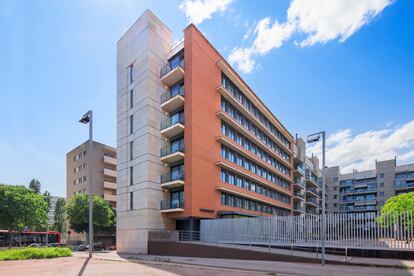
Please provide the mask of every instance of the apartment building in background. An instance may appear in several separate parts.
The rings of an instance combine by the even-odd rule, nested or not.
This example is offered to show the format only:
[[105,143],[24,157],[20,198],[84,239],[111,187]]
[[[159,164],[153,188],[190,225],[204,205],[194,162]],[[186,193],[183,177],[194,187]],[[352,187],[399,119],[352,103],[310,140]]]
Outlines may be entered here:
[[[116,206],[116,197],[117,177],[116,173],[117,159],[116,149],[110,146],[93,141],[93,174],[92,193],[95,194],[100,195],[106,200],[115,208]],[[88,140],[68,153],[67,154],[67,180],[66,191],[67,199],[69,199],[76,194],[88,194],[88,158],[87,154],[88,146]]]
[[[199,230],[200,219],[251,216],[292,215],[293,201],[293,137],[289,132],[194,25],[190,24],[184,31],[184,40],[176,46],[172,46],[172,32],[148,9],[117,42],[117,151],[118,155],[117,218],[117,252],[147,253],[148,230],[159,229]],[[305,204],[310,208],[318,209],[318,202],[309,195]],[[309,187],[317,187],[311,170]],[[305,159],[304,166],[314,166],[316,161]],[[319,197],[315,190],[314,197]]]
[[319,164],[319,160],[316,156],[306,157],[306,142],[301,138],[296,137],[293,144],[293,163],[294,167],[293,174],[293,215],[300,215],[309,214],[316,215],[320,214],[322,201],[320,200],[322,196],[321,182],[321,177],[322,175]]
[[339,166],[330,167],[326,169],[326,183],[328,187],[328,213],[337,213],[344,212],[348,213],[357,212],[379,212],[389,197],[403,193],[414,191],[414,164],[402,165],[396,166],[397,158],[389,160],[375,162],[375,168],[371,170],[359,171],[354,170],[352,173],[346,173],[342,174]]
[[[112,207],[116,208],[117,176],[117,156],[116,149],[110,146],[94,141],[93,142],[93,158],[92,169],[93,173],[92,180],[92,193],[101,196],[110,203]],[[69,201],[75,194],[88,194],[88,140],[66,154],[66,165],[67,171],[66,175],[67,179],[66,184],[66,197]],[[108,231],[98,232],[96,236],[97,240],[102,241],[107,245],[115,244],[115,231]],[[70,239],[73,240],[85,240],[87,236],[74,233],[73,230]]]

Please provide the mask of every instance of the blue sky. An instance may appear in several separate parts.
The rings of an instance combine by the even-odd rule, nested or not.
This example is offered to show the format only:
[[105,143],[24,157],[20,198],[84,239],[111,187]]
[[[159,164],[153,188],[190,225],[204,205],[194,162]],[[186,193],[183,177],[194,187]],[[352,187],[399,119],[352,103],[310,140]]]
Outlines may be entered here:
[[[291,132],[303,136],[322,129],[328,132],[328,165],[340,165],[347,169],[355,168],[362,169],[373,166],[373,160],[401,156],[398,163],[414,162],[414,28],[414,2],[407,0],[377,0],[376,6],[369,0],[350,1],[345,12],[340,5],[343,0],[335,0],[338,5],[324,10],[341,12],[336,16],[325,12],[317,5],[304,6],[304,0],[282,1],[261,1],[261,6],[245,0],[209,0],[193,5],[192,1],[100,1],[96,0],[70,1],[16,1],[2,0],[0,4],[0,133],[0,183],[27,184],[31,178],[38,178],[45,189],[56,195],[65,195],[66,177],[66,153],[87,139],[87,127],[76,122],[89,108],[95,111],[95,137],[97,141],[116,146],[115,108],[116,80],[116,42],[134,21],[149,7],[173,32],[175,41],[182,39],[182,31],[191,19],[224,57],[228,57],[246,81]],[[358,17],[353,6],[362,1],[367,13]],[[320,13],[316,18],[307,18],[306,8]],[[343,19],[344,26],[328,20]],[[234,55],[241,50],[249,56]],[[318,147],[311,147],[312,152],[318,153]],[[248,62],[255,64],[246,70]]]

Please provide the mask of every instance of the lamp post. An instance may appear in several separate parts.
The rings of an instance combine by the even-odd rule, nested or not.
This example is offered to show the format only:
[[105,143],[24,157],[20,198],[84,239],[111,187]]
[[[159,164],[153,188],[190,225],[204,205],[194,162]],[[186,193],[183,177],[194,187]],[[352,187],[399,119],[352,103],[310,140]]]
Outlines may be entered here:
[[326,202],[325,195],[325,138],[326,134],[324,130],[320,132],[316,133],[307,136],[307,143],[311,143],[319,141],[322,137],[322,208],[321,225],[322,223],[321,230],[321,263],[323,267],[325,264],[325,235],[326,227],[325,218],[326,220],[325,213],[325,200]]
[[93,257],[92,256],[93,246],[93,209],[92,211],[93,206],[92,183],[93,152],[93,123],[92,110],[90,110],[86,113],[85,113],[79,121],[80,123],[87,124],[89,123],[89,130],[88,153],[88,184],[89,206],[89,258]]

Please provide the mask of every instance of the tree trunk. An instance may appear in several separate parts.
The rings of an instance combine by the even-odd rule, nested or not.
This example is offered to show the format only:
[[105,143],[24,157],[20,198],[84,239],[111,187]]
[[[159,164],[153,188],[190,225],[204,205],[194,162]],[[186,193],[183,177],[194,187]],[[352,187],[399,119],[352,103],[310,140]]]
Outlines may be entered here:
[[12,246],[12,229],[9,228],[8,231],[9,229],[9,248],[13,247]]

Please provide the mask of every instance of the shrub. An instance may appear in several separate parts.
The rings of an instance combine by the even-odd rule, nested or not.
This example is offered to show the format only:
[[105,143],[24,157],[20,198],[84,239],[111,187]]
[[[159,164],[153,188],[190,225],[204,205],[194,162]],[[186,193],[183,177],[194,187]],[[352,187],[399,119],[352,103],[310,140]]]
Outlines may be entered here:
[[0,250],[0,261],[5,260],[16,260],[37,259],[64,257],[70,256],[73,254],[69,248],[21,248],[17,249]]

